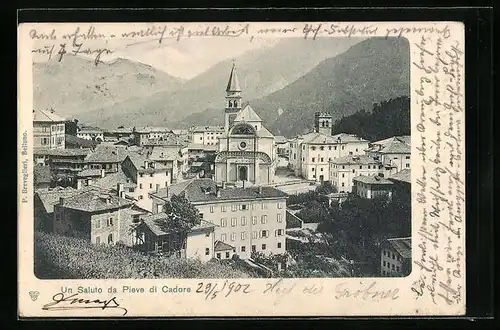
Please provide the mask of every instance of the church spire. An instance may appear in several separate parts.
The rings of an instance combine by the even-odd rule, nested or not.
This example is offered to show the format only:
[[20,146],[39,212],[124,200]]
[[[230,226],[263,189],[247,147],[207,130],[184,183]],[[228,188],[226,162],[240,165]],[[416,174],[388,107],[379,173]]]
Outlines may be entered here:
[[233,64],[229,79],[226,90],[226,92],[241,92],[241,88],[239,82],[236,71],[236,67],[234,59],[233,60]]

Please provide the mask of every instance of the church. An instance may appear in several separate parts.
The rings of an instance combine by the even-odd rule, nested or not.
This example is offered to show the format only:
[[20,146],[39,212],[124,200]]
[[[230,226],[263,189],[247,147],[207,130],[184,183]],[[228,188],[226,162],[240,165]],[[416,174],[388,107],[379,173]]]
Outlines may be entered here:
[[236,71],[236,67],[233,63],[228,83],[226,88],[224,133],[219,137],[218,152],[215,161],[215,181],[233,183],[239,186],[264,185],[271,184],[274,180],[276,165],[276,150],[274,136],[262,123],[262,119],[257,114],[250,105],[242,106],[242,92]]

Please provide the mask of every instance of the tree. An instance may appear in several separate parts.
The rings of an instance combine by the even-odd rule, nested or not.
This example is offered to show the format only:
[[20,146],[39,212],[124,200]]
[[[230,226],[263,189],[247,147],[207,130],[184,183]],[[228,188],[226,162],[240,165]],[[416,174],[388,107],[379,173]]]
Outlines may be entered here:
[[193,227],[201,223],[201,219],[199,211],[189,201],[184,195],[179,196],[177,195],[173,195],[170,200],[164,206],[164,212],[168,215],[168,219],[165,224],[167,231],[173,231],[185,233],[189,232]]
[[336,188],[334,187],[333,186],[330,181],[323,181],[320,186],[316,188],[315,192],[318,194],[322,195],[326,195],[337,192]]

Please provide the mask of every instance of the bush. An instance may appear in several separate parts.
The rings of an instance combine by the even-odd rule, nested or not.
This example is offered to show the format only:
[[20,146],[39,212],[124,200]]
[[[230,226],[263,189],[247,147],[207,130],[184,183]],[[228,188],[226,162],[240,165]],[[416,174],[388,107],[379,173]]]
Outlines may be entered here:
[[35,236],[35,274],[38,278],[47,279],[114,279],[125,278],[129,279],[142,278],[249,278],[249,274],[239,269],[234,269],[230,266],[214,262],[203,263],[199,260],[168,258],[140,252],[129,247],[118,245],[113,246],[101,245],[94,245],[86,240],[38,232]]

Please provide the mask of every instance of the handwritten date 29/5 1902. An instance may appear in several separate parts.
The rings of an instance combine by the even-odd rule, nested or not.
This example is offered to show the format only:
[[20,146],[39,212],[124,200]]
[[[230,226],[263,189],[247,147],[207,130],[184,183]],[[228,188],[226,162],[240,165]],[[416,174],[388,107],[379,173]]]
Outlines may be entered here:
[[225,298],[234,293],[238,293],[247,294],[252,292],[250,289],[250,284],[242,284],[235,282],[230,282],[226,280],[220,287],[217,283],[209,283],[199,282],[197,285],[196,293],[200,293],[205,295],[206,300],[210,299],[212,300],[216,298],[220,294]]

